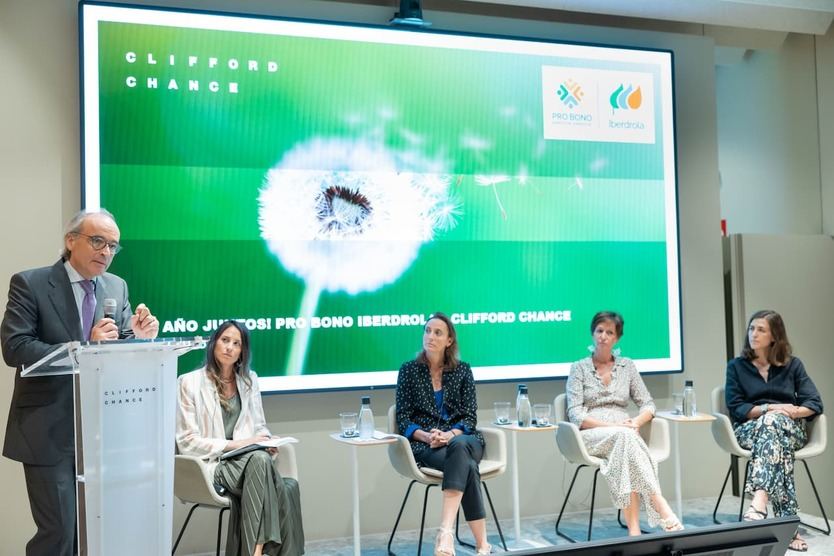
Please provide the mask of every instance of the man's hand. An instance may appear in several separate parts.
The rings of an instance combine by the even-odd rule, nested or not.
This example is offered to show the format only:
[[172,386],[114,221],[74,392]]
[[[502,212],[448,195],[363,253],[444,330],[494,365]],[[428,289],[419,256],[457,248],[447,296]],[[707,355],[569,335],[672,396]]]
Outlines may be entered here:
[[157,337],[159,330],[159,321],[152,315],[150,311],[144,303],[140,303],[136,308],[134,315],[131,316],[131,327],[136,338],[143,339],[152,339]]
[[119,330],[113,319],[109,318],[102,318],[91,328],[90,335],[90,341],[94,341],[119,340]]

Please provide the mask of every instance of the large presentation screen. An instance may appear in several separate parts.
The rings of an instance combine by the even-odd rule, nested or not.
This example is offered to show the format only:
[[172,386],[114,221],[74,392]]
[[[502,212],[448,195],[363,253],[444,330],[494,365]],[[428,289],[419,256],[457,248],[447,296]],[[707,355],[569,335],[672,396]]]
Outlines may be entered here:
[[[104,207],[116,214],[124,247],[111,268],[129,282],[133,303],[145,302],[161,320],[161,336],[209,336],[224,319],[239,319],[251,330],[253,361],[264,391],[294,391],[394,385],[398,367],[421,349],[423,324],[434,310],[448,313],[456,325],[462,354],[480,382],[565,377],[571,362],[588,355],[590,317],[600,309],[622,312],[627,326],[619,347],[644,373],[682,370],[672,64],[671,52],[569,44],[537,40],[85,3],[81,5],[83,105],[83,203],[87,208]],[[181,372],[198,367],[202,353],[182,358]]]

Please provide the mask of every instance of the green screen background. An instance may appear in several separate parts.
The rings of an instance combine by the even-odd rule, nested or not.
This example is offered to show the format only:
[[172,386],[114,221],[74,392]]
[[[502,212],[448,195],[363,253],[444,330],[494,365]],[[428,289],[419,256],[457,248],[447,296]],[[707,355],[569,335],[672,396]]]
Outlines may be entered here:
[[[461,209],[455,226],[422,245],[416,259],[393,284],[363,293],[322,292],[316,315],[427,314],[438,309],[447,312],[570,310],[571,322],[459,325],[462,357],[477,367],[517,365],[517,378],[524,377],[524,364],[569,362],[587,354],[590,318],[600,308],[622,312],[628,326],[619,347],[634,360],[670,357],[667,269],[666,218],[664,197],[663,136],[658,124],[655,145],[542,140],[541,65],[548,64],[659,73],[655,66],[488,52],[104,22],[99,25],[100,204],[117,215],[124,247],[110,269],[128,281],[134,303],[145,302],[162,321],[238,318],[296,317],[306,283],[284,269],[260,236],[257,199],[267,172],[289,150],[317,139],[363,141],[432,162],[452,178],[450,188]],[[421,327],[313,329],[304,366],[304,375],[392,370],[420,349]],[[253,365],[262,376],[282,376],[293,330],[252,330]],[[181,359],[181,371],[197,367],[204,355],[195,352]],[[507,175],[493,187],[479,185],[476,175]],[[188,79],[199,80],[200,92],[187,91]],[[260,72],[244,69],[249,59],[259,61]],[[225,67],[228,58],[240,60],[241,70]],[[147,77],[158,78],[159,89],[145,87]],[[265,71],[267,60],[279,63],[278,72]],[[239,84],[237,94],[225,92],[229,81]],[[187,67],[188,55],[198,56],[198,66]],[[210,56],[219,58],[215,69],[204,65]],[[211,80],[220,84],[218,93],[206,90]],[[125,53],[136,52],[138,61],[128,64]],[[135,88],[124,85],[128,75],[138,80]],[[175,79],[180,90],[167,90],[169,79]],[[661,122],[662,108],[657,101],[655,121]],[[158,64],[146,63],[150,52]]]

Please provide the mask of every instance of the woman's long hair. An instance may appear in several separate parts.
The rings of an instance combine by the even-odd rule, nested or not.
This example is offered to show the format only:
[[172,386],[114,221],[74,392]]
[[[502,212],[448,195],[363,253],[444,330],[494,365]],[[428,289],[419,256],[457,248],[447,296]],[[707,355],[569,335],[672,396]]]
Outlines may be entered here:
[[[447,326],[449,335],[451,342],[449,346],[445,348],[442,366],[444,371],[454,370],[459,363],[459,350],[456,331],[449,317],[441,312],[437,312],[430,315],[428,320],[437,319],[443,321]],[[421,349],[416,358],[416,361],[429,367],[431,366],[423,348]]]
[[227,329],[234,327],[239,331],[241,338],[241,351],[238,359],[234,366],[234,374],[239,375],[248,388],[252,385],[249,375],[249,367],[251,355],[249,335],[247,329],[236,321],[229,320],[222,323],[212,335],[207,344],[205,366],[207,376],[213,383],[217,392],[220,403],[224,410],[229,411],[230,405],[223,395],[223,386],[220,379],[221,367],[214,354],[216,345],[222,335]]
[[752,361],[756,359],[756,353],[752,348],[749,341],[749,331],[753,321],[757,319],[764,319],[768,322],[773,340],[767,354],[767,360],[769,364],[779,366],[785,365],[791,360],[792,348],[788,340],[785,327],[784,322],[780,314],[772,310],[761,310],[754,313],[749,320],[745,331],[744,344],[742,350],[742,357]]

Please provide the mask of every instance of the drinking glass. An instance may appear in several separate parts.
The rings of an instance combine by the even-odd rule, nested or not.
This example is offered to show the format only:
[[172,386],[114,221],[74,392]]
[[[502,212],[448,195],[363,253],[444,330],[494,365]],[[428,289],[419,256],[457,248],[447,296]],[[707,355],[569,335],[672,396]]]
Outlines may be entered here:
[[536,422],[538,426],[547,426],[550,424],[551,406],[550,404],[535,404],[533,407],[533,411],[536,418]]
[[349,438],[357,436],[356,428],[357,424],[357,413],[352,412],[339,413],[340,420],[341,432],[341,437]]
[[510,424],[509,414],[510,416],[510,402],[495,402],[494,406],[496,422],[498,424]]
[[683,415],[683,405],[684,397],[682,393],[672,393],[673,401],[674,414],[679,415]]

